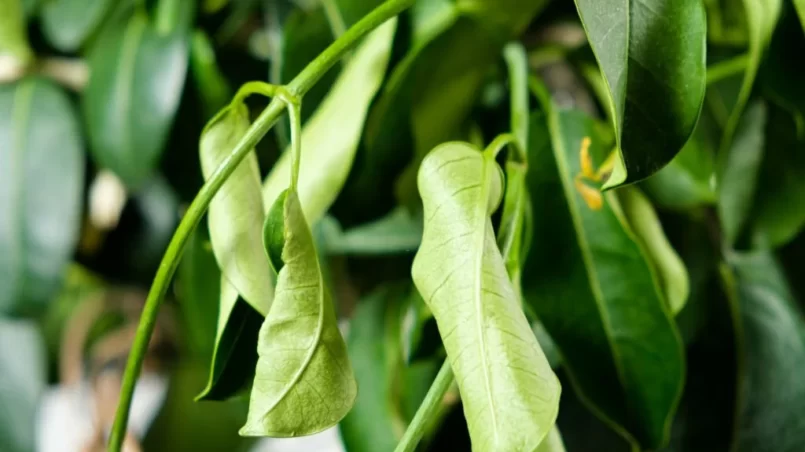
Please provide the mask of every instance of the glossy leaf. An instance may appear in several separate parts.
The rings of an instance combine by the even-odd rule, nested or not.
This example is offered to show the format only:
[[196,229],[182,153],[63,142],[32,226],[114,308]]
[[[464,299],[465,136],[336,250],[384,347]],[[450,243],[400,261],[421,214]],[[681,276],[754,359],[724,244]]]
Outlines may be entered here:
[[61,51],[70,52],[77,50],[99,25],[104,17],[110,10],[114,2],[109,0],[50,0],[42,3],[41,15],[42,30],[49,42]]
[[499,168],[490,152],[482,153],[466,143],[451,142],[437,147],[425,159],[420,170],[418,182],[424,205],[425,227],[422,244],[414,260],[412,274],[417,287],[436,318],[459,388],[474,450],[534,450],[551,429],[557,416],[560,386],[530,328],[506,271],[504,262],[496,243],[490,216],[500,202],[503,187]]
[[739,124],[752,91],[764,53],[771,40],[773,32],[778,20],[782,6],[782,0],[743,0],[744,11],[747,23],[749,47],[747,64],[736,103],[731,110],[724,132],[721,144],[720,151],[725,152],[732,144],[734,134],[740,131]]
[[422,230],[421,218],[414,217],[406,209],[399,207],[376,221],[356,226],[343,231],[335,218],[325,217],[321,222],[324,250],[327,254],[342,255],[386,255],[393,254],[414,253],[421,242]]
[[83,107],[91,149],[98,165],[112,170],[129,188],[136,188],[149,177],[160,160],[182,93],[188,62],[189,43],[188,34],[181,32],[161,34],[141,16],[135,15],[125,25],[110,27],[101,35],[89,53],[89,67],[91,75],[83,97]]
[[0,449],[9,452],[27,452],[35,449],[35,417],[40,396],[46,387],[46,372],[45,349],[41,336],[34,323],[0,319],[0,344],[5,344],[0,349],[0,404],[3,408],[0,412]]
[[339,332],[333,305],[325,287],[311,233],[295,191],[289,191],[278,199],[284,204],[284,244],[282,252],[283,267],[279,272],[274,303],[261,328],[258,341],[258,360],[246,425],[239,431],[242,436],[262,436],[285,437],[310,435],[324,430],[338,423],[351,409],[357,395],[357,388],[344,341]]
[[67,265],[71,259],[77,244],[81,217],[84,170],[84,159],[80,125],[69,99],[58,87],[43,79],[29,78],[13,84],[0,86],[0,314],[15,311],[35,311],[36,305],[47,302],[58,289]]
[[773,256],[765,251],[733,256],[728,260],[735,269],[735,277],[732,286],[727,276],[728,291],[733,294],[734,315],[740,323],[739,334],[738,422],[734,450],[741,452],[793,452],[805,449],[805,432],[802,428],[802,408],[805,404],[805,381],[802,376],[805,365],[805,321],[785,281],[781,270]]
[[[210,235],[214,254],[223,273],[229,281],[253,308],[264,315],[268,312],[273,292],[268,259],[259,245],[262,241],[262,229],[264,218],[260,189],[260,178],[256,155],[252,151],[235,170],[211,202],[208,215]],[[240,105],[226,111],[212,120],[203,133],[200,144],[200,155],[202,170],[205,178],[209,178],[222,161],[228,157],[249,126],[248,112],[244,106]]]
[[705,58],[706,25],[704,8],[701,0],[575,0],[591,46],[607,83],[611,102],[609,106],[614,117],[617,140],[620,152],[611,176],[606,183],[607,188],[638,181],[651,175],[669,163],[688,140],[694,130],[704,98],[706,78]]
[[[331,206],[347,179],[360,139],[369,105],[380,86],[389,60],[393,35],[396,28],[396,19],[392,19],[372,32],[358,48],[325,99],[303,128],[301,140],[305,150],[301,157],[298,192],[306,217],[312,223],[317,222]],[[279,194],[290,184],[291,153],[286,151],[272,169],[263,186],[263,201],[266,209],[273,205]]]
[[675,315],[681,311],[685,304],[689,295],[689,286],[688,273],[684,263],[669,242],[658,217],[653,207],[646,197],[635,187],[626,187],[617,192],[619,202],[633,234],[642,247],[654,269],[665,295],[670,311]]
[[550,212],[552,221],[534,221],[532,248],[523,271],[523,288],[526,301],[541,321],[559,349],[572,383],[584,403],[618,433],[648,449],[658,448],[667,441],[670,425],[684,383],[684,361],[682,344],[647,255],[641,248],[620,213],[614,193],[599,193],[596,181],[585,180],[583,166],[595,173],[610,152],[610,143],[600,125],[579,112],[560,112],[554,109],[543,88],[535,85],[535,92],[547,112],[531,115],[528,184],[534,213]]
[[340,424],[341,436],[348,452],[390,452],[394,450],[409,421],[405,408],[406,403],[418,406],[429,387],[437,368],[432,361],[406,365],[400,349],[401,318],[403,302],[409,290],[403,285],[395,284],[382,287],[360,301],[350,324],[347,345],[360,390],[354,407]]
[[220,295],[218,319],[208,381],[206,386],[195,400],[224,400],[235,396],[247,387],[255,373],[254,369],[258,358],[254,345],[257,341],[258,333],[263,317],[249,305],[239,298],[237,290],[222,276],[220,280]]
[[0,5],[0,55],[7,54],[17,59],[22,64],[26,64],[33,56],[26,34],[25,17],[21,0],[4,0]]
[[765,130],[766,122],[766,109],[763,104],[757,103],[748,109],[739,128],[732,146],[720,161],[719,170],[719,191],[718,210],[725,239],[730,245],[735,243],[747,221],[755,192],[756,184],[764,151]]

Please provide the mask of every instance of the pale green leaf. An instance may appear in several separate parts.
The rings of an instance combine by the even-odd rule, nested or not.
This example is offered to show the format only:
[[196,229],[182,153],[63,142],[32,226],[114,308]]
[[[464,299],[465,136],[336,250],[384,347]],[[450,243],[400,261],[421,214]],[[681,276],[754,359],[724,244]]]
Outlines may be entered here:
[[801,23],[803,27],[804,32],[805,30],[805,0],[794,0],[794,5],[796,9]]
[[647,254],[650,262],[653,266],[662,286],[666,300],[672,313],[677,314],[681,311],[687,300],[690,290],[687,270],[682,260],[670,244],[664,232],[659,219],[650,202],[636,187],[626,187],[617,191],[618,198],[624,214],[635,237]]
[[706,82],[705,54],[706,50],[706,24],[704,7],[701,0],[576,0],[576,4],[589,41],[605,79],[610,95],[610,108],[614,119],[620,152],[614,170],[605,187],[611,187],[644,179],[665,166],[682,148],[694,130],[704,98]]
[[50,0],[43,2],[41,9],[41,20],[43,33],[50,43],[61,51],[70,52],[78,50],[85,40],[97,29],[105,15],[109,12],[115,2],[108,0]]
[[325,217],[320,224],[323,235],[323,244],[324,252],[336,255],[382,255],[411,253],[415,252],[421,242],[422,230],[422,219],[414,216],[406,208],[398,207],[385,216],[375,221],[357,226],[343,231],[335,218]]
[[258,360],[246,425],[239,431],[242,436],[290,437],[314,434],[335,425],[349,412],[357,396],[357,388],[344,341],[339,332],[333,305],[324,283],[312,236],[296,192],[288,191],[286,196],[278,197],[284,205],[284,244],[282,252],[283,267],[279,272],[274,303],[260,331],[258,342]]
[[422,244],[415,258],[412,273],[416,285],[433,312],[458,384],[474,451],[534,450],[553,427],[558,411],[560,385],[530,328],[506,271],[504,262],[496,243],[490,216],[500,202],[502,187],[501,172],[490,152],[483,154],[467,143],[452,142],[436,147],[424,160],[419,173],[418,183],[424,205],[425,227]]
[[[210,236],[215,257],[224,275],[250,305],[264,316],[268,312],[273,293],[269,263],[264,251],[259,245],[262,241],[262,232],[264,213],[261,196],[259,170],[256,155],[252,150],[223,185],[211,202],[208,215]],[[200,160],[205,179],[210,177],[215,170],[229,155],[248,128],[248,111],[241,105],[228,110],[212,120],[202,135],[200,143]]]
[[[393,35],[396,28],[396,19],[392,19],[372,32],[357,49],[335,83],[330,92],[303,128],[301,140],[305,147],[301,155],[298,191],[305,217],[312,223],[317,222],[335,201],[349,174],[360,139],[369,105],[380,86],[389,60]],[[266,209],[271,207],[281,192],[289,185],[291,156],[287,150],[274,166],[263,184],[263,201]]]
[[555,426],[549,433],[536,450],[535,452],[566,452],[566,451],[559,428]]

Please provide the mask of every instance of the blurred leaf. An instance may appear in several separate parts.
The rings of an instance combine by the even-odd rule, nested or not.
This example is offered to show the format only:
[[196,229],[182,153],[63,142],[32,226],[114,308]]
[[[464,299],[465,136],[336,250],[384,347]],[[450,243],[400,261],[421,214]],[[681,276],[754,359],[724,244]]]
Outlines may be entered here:
[[535,452],[566,452],[566,450],[560,433],[558,428],[554,426],[546,437],[542,442],[537,448]]
[[33,78],[0,87],[0,314],[15,311],[35,311],[39,304],[49,301],[61,284],[64,271],[73,254],[77,244],[82,208],[82,196],[84,173],[83,145],[79,124],[70,101],[60,89],[48,81]]
[[782,107],[796,117],[799,137],[805,138],[805,84],[801,83],[805,75],[805,66],[790,63],[805,52],[805,41],[802,28],[795,18],[785,15],[780,21],[774,32],[766,57],[760,70],[759,79],[762,89],[763,96],[771,102]]
[[189,41],[188,33],[180,32],[161,34],[141,16],[135,15],[124,26],[108,27],[95,43],[89,54],[89,67],[91,75],[83,97],[84,112],[91,149],[98,164],[115,172],[129,188],[136,188],[148,178],[158,164],[180,100],[188,63]]
[[443,358],[444,354],[442,342],[432,312],[418,291],[413,289],[406,300],[401,333],[402,337],[402,353],[405,360],[408,364],[437,356]]
[[404,298],[409,290],[402,284],[383,286],[360,301],[350,326],[347,342],[350,357],[360,390],[354,407],[340,424],[340,433],[349,452],[390,452],[394,450],[406,427],[408,420],[403,405],[406,398],[416,405],[420,403],[433,378],[436,368],[431,362],[418,363],[408,366],[404,363],[401,347],[401,317]]
[[778,247],[792,240],[802,229],[805,224],[805,206],[801,203],[805,198],[805,136],[798,138],[795,121],[787,112],[771,108],[767,127],[765,148],[757,182],[757,189],[750,219],[752,228],[752,240],[756,248]]
[[[273,293],[268,259],[259,245],[262,241],[262,228],[264,217],[260,191],[260,178],[256,155],[252,150],[234,171],[211,202],[208,215],[209,227],[213,251],[224,275],[250,305],[262,315],[266,315],[270,307]],[[249,127],[248,112],[244,105],[237,105],[224,111],[210,121],[202,135],[200,143],[200,158],[205,179],[209,178],[217,168],[229,155]]]
[[422,230],[422,219],[411,215],[406,209],[399,207],[393,210],[387,215],[375,221],[357,226],[343,231],[335,218],[328,216],[322,219],[321,224],[324,236],[323,241],[325,253],[336,255],[378,255],[414,253],[421,242]]
[[219,311],[221,273],[213,254],[206,227],[199,225],[190,237],[177,271],[176,291],[185,333],[190,350],[198,357],[204,360],[211,359],[215,345],[216,333],[216,327]]
[[704,9],[701,0],[654,0],[641,2],[636,0],[575,0],[589,41],[609,88],[611,110],[615,119],[619,156],[605,187],[609,188],[645,179],[666,165],[682,148],[693,132],[703,103],[706,84],[705,54],[706,50],[706,25]]
[[161,175],[157,175],[144,183],[137,192],[132,194],[131,202],[137,209],[142,220],[139,229],[125,237],[127,244],[126,255],[135,274],[143,275],[146,280],[150,279],[158,266],[179,221],[179,200],[172,188]]
[[43,3],[40,15],[43,33],[50,43],[59,50],[66,52],[73,52],[79,49],[85,41],[100,24],[105,15],[109,12],[114,2],[110,0],[48,0]]
[[689,293],[689,283],[687,270],[682,260],[669,242],[657,215],[648,199],[636,187],[626,187],[616,192],[620,204],[627,221],[636,240],[642,247],[647,256],[649,264],[653,266],[655,274],[659,280],[671,313],[675,315],[681,311],[687,300]]
[[209,378],[205,389],[197,396],[195,400],[225,400],[234,396],[247,387],[254,374],[254,369],[257,362],[257,353],[254,345],[257,341],[259,328],[263,317],[249,305],[239,298],[237,290],[222,276],[220,282],[220,302],[217,329],[210,368]]
[[732,294],[733,313],[739,322],[739,358],[738,421],[735,450],[741,452],[793,452],[805,449],[805,432],[802,428],[802,408],[805,404],[805,381],[802,377],[805,366],[805,323],[774,256],[767,252],[757,252],[750,254],[729,256],[729,262],[735,269],[735,280],[725,275],[728,292]]
[[34,323],[19,321],[12,321],[0,318],[0,355],[0,404],[3,408],[0,412],[0,450],[7,452],[26,452],[35,450],[35,416],[40,395],[45,390],[46,382],[45,348],[39,332]]
[[274,303],[260,330],[258,342],[258,360],[247,421],[240,431],[242,436],[262,436],[285,437],[310,435],[324,430],[340,422],[353,406],[357,395],[357,388],[344,341],[339,332],[333,305],[324,283],[312,237],[296,191],[289,191],[278,198],[284,205],[284,243],[282,253],[283,268],[279,271]]
[[679,210],[691,209],[703,205],[715,204],[717,198],[713,182],[715,175],[715,151],[708,143],[703,130],[704,121],[700,120],[691,138],[687,143],[668,165],[644,181],[641,186],[657,205],[664,208]]
[[608,155],[611,148],[601,126],[581,113],[556,111],[542,86],[534,84],[535,92],[547,113],[532,115],[530,133],[528,186],[535,214],[550,212],[551,221],[535,221],[532,248],[523,273],[524,293],[527,301],[559,348],[564,365],[581,400],[619,434],[645,448],[658,448],[667,441],[668,430],[684,384],[684,358],[682,344],[647,256],[639,246],[620,213],[614,193],[600,193],[594,181],[583,178]]
[[215,51],[207,35],[201,30],[196,30],[193,34],[191,47],[190,60],[191,74],[195,80],[204,112],[204,120],[212,118],[216,112],[223,108],[232,96],[231,89],[228,82],[221,71],[216,60]]
[[794,0],[794,5],[796,9],[799,16],[800,21],[803,27],[804,32],[805,30],[805,0]]
[[212,14],[217,12],[225,7],[231,0],[203,0],[202,5],[203,12],[208,14]]
[[[496,244],[490,216],[500,202],[503,187],[501,173],[491,152],[480,152],[467,143],[453,142],[436,147],[423,161],[418,180],[426,218],[422,244],[415,258],[411,272],[418,289],[433,312],[461,393],[465,415],[475,450],[531,450],[536,448],[552,427],[556,418],[561,388],[532,332],[506,272],[505,264]],[[500,402],[506,399],[506,408]]]
[[[393,35],[396,28],[396,19],[392,19],[372,32],[357,49],[326,98],[303,128],[301,140],[304,151],[301,156],[299,182],[299,195],[307,220],[316,223],[327,211],[336,198],[348,176],[360,139],[368,106],[380,87],[389,59]],[[290,179],[291,152],[285,152],[271,170],[263,185],[263,201],[266,209],[272,206],[280,192],[288,187]]]
[[725,239],[728,245],[734,245],[747,221],[754,196],[761,163],[763,157],[766,120],[766,106],[761,103],[755,103],[747,109],[731,147],[720,159],[718,171],[719,175],[719,185],[718,210]]
[[22,64],[27,64],[33,57],[33,53],[28,42],[23,3],[19,0],[4,0],[0,2],[0,55],[7,54],[17,59]]
[[748,27],[745,8],[743,0],[704,0],[707,12],[707,30],[710,43],[718,45],[735,46],[746,46],[748,38]]
[[722,140],[719,150],[724,153],[732,144],[734,134],[740,131],[739,124],[744,114],[744,110],[751,94],[763,55],[772,37],[773,32],[779,18],[783,0],[743,0],[743,5],[746,13],[749,47],[747,64],[736,103],[732,108],[725,126]]

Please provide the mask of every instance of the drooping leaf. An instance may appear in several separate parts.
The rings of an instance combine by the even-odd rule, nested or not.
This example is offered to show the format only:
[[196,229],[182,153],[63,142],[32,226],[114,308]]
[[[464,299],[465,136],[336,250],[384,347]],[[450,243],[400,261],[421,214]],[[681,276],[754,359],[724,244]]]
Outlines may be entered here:
[[706,47],[706,24],[704,7],[700,0],[575,0],[591,46],[607,83],[611,102],[609,106],[613,114],[620,158],[616,159],[614,171],[606,183],[607,188],[638,181],[651,175],[670,162],[681,149],[693,132],[704,99],[706,79],[705,55]]
[[20,0],[4,0],[0,5],[0,55],[7,54],[17,59],[20,64],[26,64],[34,56],[27,39],[24,13],[23,6]]
[[423,162],[418,181],[424,205],[425,227],[422,244],[415,258],[412,273],[416,286],[433,312],[458,384],[474,450],[534,450],[551,429],[557,416],[560,386],[534,336],[507,274],[504,262],[496,243],[490,216],[500,202],[503,187],[499,168],[490,152],[483,154],[467,143],[453,142],[436,147]]
[[84,170],[83,144],[79,122],[67,96],[56,86],[45,80],[33,78],[0,87],[0,314],[15,311],[35,311],[36,305],[48,301],[58,288],[64,272],[77,244],[81,217]]
[[[210,236],[214,253],[224,275],[250,305],[264,316],[268,312],[273,292],[268,259],[259,245],[262,241],[262,230],[264,215],[260,189],[260,178],[256,155],[251,151],[223,185],[211,202],[208,215]],[[209,178],[222,161],[227,158],[249,126],[248,113],[244,105],[231,108],[213,119],[202,135],[200,143],[200,155],[202,170],[205,178]]]
[[[380,86],[389,60],[393,35],[396,28],[396,19],[392,19],[372,32],[357,49],[326,98],[304,126],[301,139],[306,149],[301,156],[299,180],[299,196],[307,219],[312,223],[317,222],[329,208],[337,196],[348,176],[360,139],[366,114],[370,103]],[[263,201],[266,209],[273,205],[278,196],[290,183],[291,152],[285,152],[264,181],[263,190]]]
[[728,274],[724,276],[728,293],[732,294],[733,315],[739,322],[738,357],[739,365],[738,388],[738,421],[734,449],[739,452],[793,452],[805,449],[805,432],[802,428],[802,408],[805,404],[805,380],[802,376],[805,365],[805,324],[802,313],[788,288],[778,264],[770,253],[761,251],[750,254],[730,256],[729,262],[735,269],[734,281]]
[[0,412],[0,449],[9,452],[26,452],[35,450],[35,416],[40,395],[46,388],[46,372],[45,349],[41,336],[34,323],[0,319],[0,344],[5,344],[0,349],[0,404],[3,408]]
[[579,112],[558,112],[551,104],[543,87],[534,84],[535,92],[547,112],[531,115],[528,185],[534,213],[550,212],[551,221],[534,221],[531,250],[523,271],[523,288],[526,301],[534,311],[560,350],[565,368],[585,404],[621,435],[647,449],[657,448],[667,441],[670,424],[684,383],[684,361],[681,341],[648,258],[616,207],[618,201],[614,194],[599,192],[601,176],[596,170],[610,153],[610,144],[600,125]]
[[743,0],[748,32],[748,60],[736,102],[730,111],[728,120],[724,128],[724,132],[719,150],[724,153],[732,144],[734,134],[740,131],[739,124],[752,91],[764,53],[772,37],[773,32],[778,20],[782,6],[782,0]]
[[411,253],[415,252],[421,242],[422,230],[422,220],[410,214],[406,209],[398,207],[385,216],[373,222],[360,225],[343,231],[335,218],[325,217],[320,224],[323,230],[324,251],[328,254],[347,255],[381,255]]
[[98,165],[112,170],[129,188],[136,188],[149,177],[159,162],[178,106],[188,65],[189,35],[184,32],[160,33],[141,16],[135,15],[124,25],[107,28],[90,50],[89,57],[90,78],[83,97],[83,107],[91,150]]
[[312,236],[296,191],[288,191],[286,196],[278,197],[284,205],[284,244],[282,252],[283,267],[279,272],[274,303],[261,328],[258,341],[258,360],[246,424],[239,432],[244,436],[262,436],[285,437],[310,435],[324,430],[338,423],[351,409],[357,395],[357,388],[344,341],[339,332],[334,309],[323,280]]
[[351,321],[347,344],[360,391],[354,407],[340,424],[340,432],[346,448],[351,452],[393,452],[409,421],[404,409],[406,401],[418,406],[429,387],[437,369],[433,362],[429,361],[406,365],[401,352],[401,319],[403,302],[409,290],[405,285],[397,284],[382,287],[361,300]]
[[626,187],[617,192],[619,203],[633,233],[647,255],[650,263],[659,279],[667,301],[670,311],[675,315],[681,311],[687,300],[689,293],[689,286],[688,273],[684,263],[668,241],[659,219],[650,202],[636,187]]
[[747,221],[755,193],[756,184],[764,151],[764,144],[766,120],[766,109],[764,104],[757,103],[747,109],[731,147],[719,162],[719,185],[718,210],[725,239],[730,246],[735,243]]
[[206,386],[195,400],[225,400],[236,395],[248,386],[254,374],[258,357],[254,345],[257,341],[258,333],[263,317],[248,304],[239,298],[236,288],[222,275],[220,281],[220,295],[218,319],[208,381]]
[[78,50],[84,42],[100,24],[105,15],[109,12],[114,2],[109,0],[50,0],[43,3],[41,10],[42,31],[51,44],[61,51],[70,52]]

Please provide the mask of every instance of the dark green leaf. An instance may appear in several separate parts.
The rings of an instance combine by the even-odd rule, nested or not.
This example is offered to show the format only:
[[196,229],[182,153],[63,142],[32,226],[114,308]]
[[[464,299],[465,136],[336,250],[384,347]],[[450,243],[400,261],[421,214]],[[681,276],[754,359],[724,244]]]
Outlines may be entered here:
[[414,216],[404,208],[398,207],[387,215],[375,221],[357,226],[343,231],[335,218],[326,216],[321,223],[323,234],[323,247],[326,254],[345,255],[381,255],[411,253],[415,252],[421,242],[422,230],[422,219]]
[[[532,115],[530,136],[528,185],[535,214],[550,213],[552,221],[535,221],[532,247],[523,272],[523,288],[526,299],[559,348],[565,368],[585,404],[621,434],[648,449],[657,448],[667,441],[669,428],[684,383],[684,361],[681,341],[647,256],[639,246],[620,213],[614,193],[600,193],[596,182],[583,177],[583,165],[593,172],[612,148],[599,125],[579,112],[559,112],[554,109],[543,88],[535,86],[536,93],[547,112]],[[583,139],[590,139],[588,157],[584,158]]]
[[[304,151],[301,156],[299,180],[299,194],[306,218],[312,223],[317,222],[327,211],[335,200],[349,174],[359,143],[369,105],[380,87],[390,56],[392,40],[396,26],[396,19],[392,19],[372,32],[357,49],[323,102],[303,128],[301,140]],[[280,193],[289,185],[291,157],[290,152],[285,152],[264,181],[263,190],[263,200],[266,210],[272,206]]]
[[284,205],[284,243],[282,254],[284,265],[279,273],[274,302],[261,328],[258,341],[258,360],[246,425],[239,431],[242,436],[262,436],[285,437],[310,435],[324,430],[338,423],[351,410],[357,395],[357,388],[344,341],[339,332],[333,305],[324,283],[312,236],[295,191],[288,191],[287,196],[278,198]]
[[[264,316],[268,312],[273,292],[269,262],[263,250],[259,245],[262,241],[262,230],[264,218],[260,189],[260,174],[255,153],[251,151],[235,170],[212,201],[208,213],[210,235],[214,253],[224,275],[250,305]],[[200,145],[201,165],[205,178],[209,178],[222,161],[228,157],[249,126],[248,112],[243,104],[227,110],[212,120],[202,135]]]
[[726,275],[727,290],[731,293],[735,318],[739,321],[739,341],[738,416],[737,435],[734,450],[741,452],[793,452],[805,449],[805,431],[802,427],[802,408],[805,404],[805,381],[802,377],[805,367],[805,322],[773,256],[767,252],[757,252],[752,254],[731,256],[729,261],[736,271],[734,282]]
[[26,452],[35,450],[36,427],[35,416],[40,395],[46,388],[46,373],[45,348],[39,332],[33,323],[0,319],[0,357],[0,404],[3,408],[0,412],[0,450],[7,452]]
[[642,247],[658,278],[665,295],[670,311],[675,315],[681,311],[687,300],[689,293],[689,286],[688,273],[684,263],[669,242],[658,217],[653,207],[646,197],[636,187],[625,187],[616,192],[625,217],[635,238]]
[[591,45],[608,85],[620,152],[613,173],[606,183],[607,188],[638,181],[651,175],[670,162],[688,140],[694,130],[704,98],[706,78],[705,57],[706,25],[704,8],[700,0],[575,0]]
[[506,271],[505,264],[496,243],[490,216],[500,202],[503,187],[501,173],[491,152],[482,153],[466,143],[452,142],[436,147],[424,160],[419,173],[418,183],[424,205],[425,225],[422,244],[415,258],[412,273],[416,285],[433,312],[458,384],[474,450],[534,450],[551,429],[556,419],[561,388],[530,328]]
[[9,55],[17,59],[20,64],[26,64],[34,56],[28,42],[23,6],[20,0],[5,0],[0,5],[0,55]]
[[206,388],[197,396],[195,400],[225,400],[236,395],[246,388],[254,374],[254,369],[258,358],[254,345],[257,341],[259,329],[263,319],[261,315],[239,297],[236,289],[222,276],[220,280],[220,296],[218,320],[209,377]]
[[744,11],[743,0],[704,0],[707,12],[708,32],[709,41],[713,44],[738,47],[746,45],[748,37],[748,27],[745,9]]
[[766,120],[766,109],[764,104],[756,103],[747,110],[732,146],[719,162],[719,187],[718,210],[725,239],[729,245],[734,245],[748,219],[755,191],[756,184],[764,151],[764,144]]
[[213,117],[216,112],[223,108],[231,97],[231,90],[228,82],[218,66],[213,46],[206,34],[200,30],[196,30],[193,34],[190,57],[190,64],[191,74],[195,80],[204,112],[204,120]]
[[78,50],[84,42],[100,24],[105,15],[109,12],[114,2],[110,0],[48,0],[42,5],[41,14],[42,31],[51,44],[61,51],[70,52]]
[[83,97],[84,112],[92,152],[99,165],[113,171],[131,188],[136,188],[149,177],[160,160],[179,102],[183,87],[188,63],[189,35],[181,32],[161,34],[141,16],[135,15],[124,26],[110,27],[99,37],[89,56],[90,78]]
[[72,256],[77,243],[81,217],[84,170],[83,143],[81,137],[81,129],[70,101],[59,88],[47,81],[39,79],[25,79],[20,82],[0,87],[0,293],[0,313],[35,308],[28,303],[42,303],[48,301],[60,285],[65,268]]

